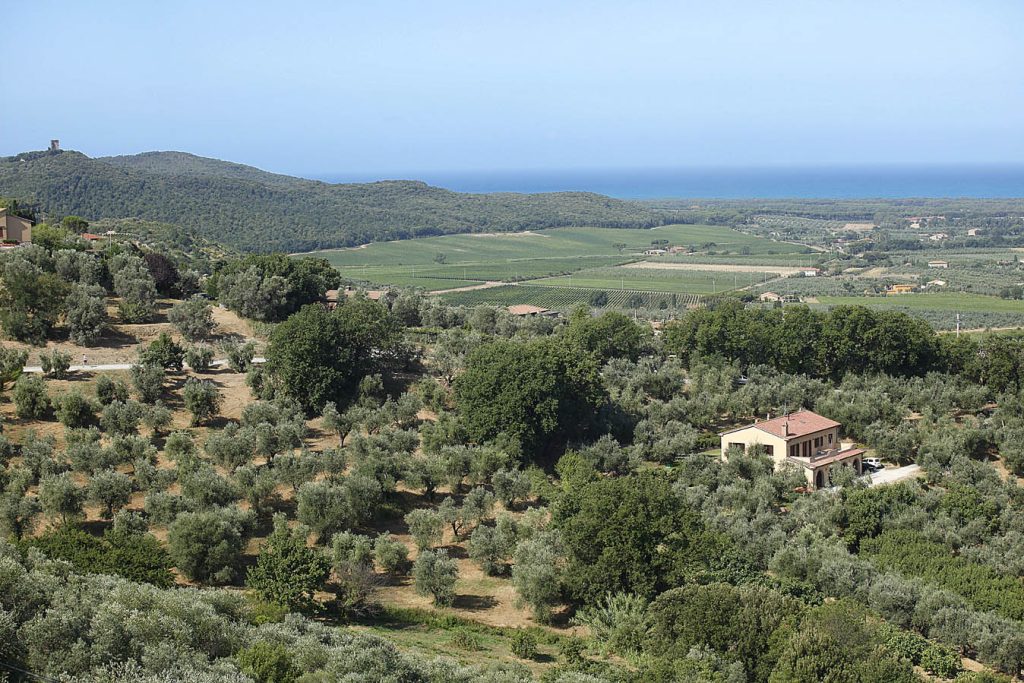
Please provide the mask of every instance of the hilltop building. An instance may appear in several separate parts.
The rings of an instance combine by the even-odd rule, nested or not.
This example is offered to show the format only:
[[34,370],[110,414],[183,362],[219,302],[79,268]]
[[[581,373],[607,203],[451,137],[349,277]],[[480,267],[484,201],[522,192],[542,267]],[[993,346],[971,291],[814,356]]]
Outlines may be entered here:
[[9,213],[6,208],[0,208],[0,241],[7,243],[31,243],[32,239],[32,221]]
[[831,485],[832,473],[842,467],[851,467],[857,475],[863,474],[862,459],[865,450],[841,443],[839,437],[840,423],[808,410],[803,410],[775,418],[758,421],[752,424],[721,433],[722,458],[727,460],[729,448],[742,448],[745,452],[756,446],[761,447],[768,456],[772,458],[777,469],[788,463],[802,467],[809,487],[819,489]]

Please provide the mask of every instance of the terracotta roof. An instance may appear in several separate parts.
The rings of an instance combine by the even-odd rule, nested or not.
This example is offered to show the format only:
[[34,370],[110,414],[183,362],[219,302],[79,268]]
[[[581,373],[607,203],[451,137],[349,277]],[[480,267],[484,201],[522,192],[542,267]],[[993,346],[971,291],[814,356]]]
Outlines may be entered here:
[[509,313],[513,315],[528,315],[544,313],[548,311],[549,309],[544,308],[532,305],[523,304],[521,305],[513,305],[508,307]]
[[84,233],[80,236],[83,238],[90,241],[103,239],[98,235],[90,233]]
[[840,426],[840,423],[807,410],[801,411],[756,423],[752,426],[778,437],[786,439],[803,436],[824,430]]

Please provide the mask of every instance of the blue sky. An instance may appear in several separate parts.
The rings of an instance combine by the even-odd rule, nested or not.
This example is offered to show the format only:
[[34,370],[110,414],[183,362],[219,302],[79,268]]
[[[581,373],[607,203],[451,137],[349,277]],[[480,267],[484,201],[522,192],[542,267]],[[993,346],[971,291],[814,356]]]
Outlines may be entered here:
[[904,163],[1024,163],[1024,3],[1014,0],[915,1],[777,0],[772,2],[548,1],[414,1],[139,2],[34,0],[8,3],[3,14],[8,39],[0,50],[0,86],[9,99],[0,110],[0,155],[42,148],[51,137],[93,156],[174,148],[299,174],[521,169]]

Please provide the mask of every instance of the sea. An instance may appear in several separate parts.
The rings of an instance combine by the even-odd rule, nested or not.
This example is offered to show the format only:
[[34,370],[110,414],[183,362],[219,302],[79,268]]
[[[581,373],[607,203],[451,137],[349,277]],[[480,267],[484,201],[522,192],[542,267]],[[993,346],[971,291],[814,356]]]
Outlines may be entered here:
[[1024,164],[1014,165],[790,167],[720,168],[667,168],[546,171],[425,171],[381,174],[363,173],[342,173],[307,176],[330,183],[369,182],[388,179],[412,179],[456,191],[471,193],[588,191],[625,199],[681,199],[896,198],[1024,198]]

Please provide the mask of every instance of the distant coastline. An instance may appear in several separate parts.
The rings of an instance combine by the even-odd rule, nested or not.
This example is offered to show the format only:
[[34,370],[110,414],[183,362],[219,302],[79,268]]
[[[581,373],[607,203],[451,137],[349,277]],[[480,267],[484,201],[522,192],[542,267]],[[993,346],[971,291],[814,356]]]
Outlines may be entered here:
[[414,179],[455,191],[468,193],[587,191],[624,199],[702,198],[706,199],[941,198],[1024,198],[1024,164],[1016,165],[783,167],[576,170],[562,171],[414,172],[396,174],[369,174],[347,173],[311,175],[307,177],[332,183],[363,182],[395,178]]

